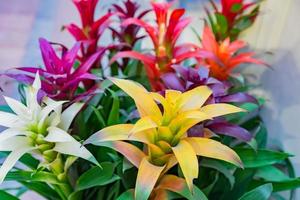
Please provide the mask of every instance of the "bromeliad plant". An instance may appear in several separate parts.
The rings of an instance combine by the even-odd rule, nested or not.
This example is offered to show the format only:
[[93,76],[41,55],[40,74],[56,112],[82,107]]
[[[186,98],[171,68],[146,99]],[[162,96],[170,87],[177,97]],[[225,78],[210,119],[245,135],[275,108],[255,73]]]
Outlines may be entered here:
[[[6,75],[11,77],[17,80],[21,83],[27,84],[31,84],[34,79],[34,75],[38,72],[42,78],[41,83],[42,90],[51,98],[57,100],[62,100],[77,101],[89,96],[97,92],[98,87],[96,84],[91,88],[79,88],[84,81],[97,80],[100,78],[90,73],[89,72],[93,65],[101,55],[101,52],[96,53],[86,59],[83,63],[78,60],[78,53],[83,44],[77,42],[72,49],[68,50],[64,48],[62,50],[61,57],[57,55],[54,49],[48,41],[42,38],[38,41],[40,42],[40,47],[45,67],[45,69],[38,68],[32,67],[21,67],[14,70],[9,71]],[[76,69],[73,67],[76,66]]]
[[227,80],[230,75],[235,68],[242,64],[252,63],[259,65],[267,65],[262,61],[252,57],[256,54],[253,52],[238,52],[244,48],[245,48],[246,44],[244,41],[238,40],[232,41],[231,43],[229,37],[223,41],[219,43],[216,39],[211,29],[207,25],[204,29],[202,37],[202,50],[215,56],[213,57],[201,58],[199,62],[206,66],[210,69],[210,75],[220,80]]
[[146,72],[150,82],[152,90],[157,91],[164,89],[164,85],[160,82],[159,77],[164,73],[172,71],[171,65],[180,63],[185,60],[190,58],[197,57],[199,53],[195,53],[197,46],[192,44],[187,44],[177,45],[177,41],[185,28],[188,26],[192,18],[184,17],[185,9],[176,9],[170,13],[171,3],[163,3],[151,2],[152,7],[155,13],[156,18],[155,25],[150,24],[137,18],[130,18],[123,22],[123,26],[135,24],[136,25],[143,27],[148,34],[153,44],[154,48],[154,54],[143,54],[139,52],[133,51],[128,51],[120,52],[116,55],[115,55],[111,61],[112,62],[116,61],[117,59],[126,57],[135,59],[139,60],[144,64]]
[[8,128],[1,133],[0,144],[1,151],[8,151],[10,152],[0,168],[0,182],[2,183],[8,173],[14,166],[19,159],[26,153],[35,154],[39,157],[40,161],[36,172],[34,171],[29,171],[34,177],[35,173],[46,172],[45,175],[51,176],[53,180],[50,184],[54,185],[62,191],[61,198],[66,198],[73,190],[67,176],[68,169],[73,162],[79,157],[95,164],[99,165],[93,155],[74,138],[68,132],[74,118],[84,105],[79,103],[71,104],[66,110],[62,112],[62,106],[66,101],[54,101],[49,98],[44,98],[40,104],[38,101],[38,96],[41,85],[40,78],[37,73],[33,85],[25,89],[26,93],[26,105],[6,96],[4,101],[6,101],[13,113],[4,112],[0,112],[0,125]]
[[[103,129],[91,136],[85,143],[87,144],[91,143],[100,146],[108,146],[120,152],[139,169],[138,172],[135,191],[135,199],[143,200],[147,200],[158,180],[162,178],[165,173],[178,162],[189,189],[193,194],[193,179],[198,178],[198,164],[197,155],[207,157],[223,160],[231,163],[239,167],[243,167],[241,161],[237,154],[232,150],[224,145],[211,139],[196,137],[188,137],[187,132],[190,128],[200,122],[224,115],[243,111],[242,109],[228,104],[212,104],[204,106],[203,105],[211,94],[211,90],[205,86],[201,86],[184,93],[174,90],[165,90],[165,98],[157,93],[150,93],[143,87],[131,81],[111,78],[111,80],[133,98],[139,112],[141,118],[134,124],[122,124],[109,127]],[[120,142],[124,140],[143,142],[147,148],[145,153],[128,143]],[[155,101],[159,102],[162,106],[161,110]],[[158,197],[161,192],[157,192]]]
[[[80,13],[81,27],[72,23],[65,27],[76,39],[76,43],[70,48],[40,38],[40,47],[44,63],[43,67],[20,67],[3,73],[18,81],[21,102],[8,97],[4,98],[7,106],[0,106],[0,125],[3,131],[0,135],[0,157],[3,162],[0,168],[0,182],[13,181],[19,182],[11,186],[3,183],[0,193],[0,199],[11,200],[22,198],[22,194],[28,190],[36,192],[45,199],[54,200],[166,200],[178,199],[199,200],[250,200],[287,199],[279,192],[288,190],[291,200],[295,198],[293,190],[300,186],[300,179],[295,177],[293,166],[289,160],[290,154],[284,152],[279,148],[269,148],[267,131],[259,112],[266,100],[252,95],[251,89],[256,86],[248,84],[247,77],[237,71],[240,65],[265,63],[254,58],[254,53],[245,51],[245,42],[236,39],[239,33],[251,25],[258,14],[259,1],[221,0],[221,9],[211,0],[213,11],[208,10],[210,26],[206,22],[201,40],[202,46],[181,36],[182,42],[178,42],[179,38],[191,22],[191,18],[185,16],[185,9],[172,9],[173,3],[151,1],[150,9],[134,0],[124,0],[109,7],[109,12],[99,18],[95,16],[98,0],[72,0]],[[111,41],[99,42],[105,30],[111,34]],[[144,48],[144,40],[148,38],[153,44],[153,49]],[[154,23],[146,21],[150,14],[153,10],[155,18]]]

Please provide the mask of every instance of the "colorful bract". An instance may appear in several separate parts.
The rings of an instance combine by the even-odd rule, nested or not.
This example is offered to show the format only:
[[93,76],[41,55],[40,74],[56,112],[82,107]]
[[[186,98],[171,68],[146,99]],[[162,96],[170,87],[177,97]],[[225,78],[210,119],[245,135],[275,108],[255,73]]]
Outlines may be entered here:
[[[141,118],[134,124],[122,124],[109,127],[103,129],[91,136],[85,143],[90,143],[101,146],[109,146],[123,154],[139,169],[136,185],[135,194],[135,199],[147,200],[158,179],[178,162],[190,190],[193,191],[193,179],[198,178],[198,166],[197,155],[219,159],[232,163],[238,166],[242,166],[240,159],[231,149],[220,143],[210,139],[197,137],[187,137],[187,131],[196,124],[219,116],[243,111],[242,109],[228,104],[214,104],[203,106],[203,105],[211,94],[211,90],[205,86],[201,86],[184,93],[174,90],[166,90],[166,98],[156,93],[147,92],[145,88],[131,81],[111,78],[111,80],[133,98],[140,114]],[[147,154],[145,154],[130,144],[122,142],[124,140],[138,141],[147,145]],[[163,107],[163,112],[161,112],[155,101],[159,102]],[[129,148],[135,151],[128,151]]]
[[215,56],[212,58],[205,58],[200,60],[200,64],[201,63],[207,66],[210,70],[210,75],[220,80],[227,80],[233,70],[237,67],[242,64],[251,63],[259,65],[267,65],[262,61],[252,57],[256,54],[253,52],[240,52],[238,51],[246,47],[246,43],[240,40],[237,40],[231,43],[229,37],[219,44],[210,28],[206,26],[204,29],[202,37],[202,48],[205,52],[213,54]]
[[[79,51],[81,47],[81,43],[76,43],[72,49],[62,52],[62,56],[60,57],[56,54],[55,50],[48,41],[44,39],[40,39],[40,47],[44,63],[45,69],[38,68],[32,67],[24,67],[16,68],[16,70],[8,71],[7,75],[21,82],[21,83],[30,84],[33,82],[35,72],[36,74],[38,71],[42,78],[42,90],[50,97],[56,100],[65,100],[76,101],[81,99],[87,96],[93,95],[99,87],[97,85],[82,93],[78,93],[78,89],[81,83],[85,81],[94,80],[98,80],[99,78],[93,74],[89,73],[89,71],[93,65],[101,55],[101,52],[96,53],[90,57],[84,62],[80,62],[77,56]],[[78,65],[76,69],[73,68]]]
[[137,18],[132,18],[127,20],[123,22],[123,26],[126,26],[130,24],[134,24],[143,27],[146,31],[151,39],[154,47],[155,55],[149,54],[143,54],[138,52],[132,51],[127,51],[118,53],[112,60],[111,62],[124,57],[133,58],[141,61],[145,66],[146,71],[153,90],[158,91],[165,87],[160,83],[159,79],[160,75],[166,72],[173,71],[171,65],[179,63],[187,59],[199,56],[200,52],[196,52],[197,46],[192,44],[188,44],[176,45],[178,39],[183,31],[190,23],[191,19],[187,17],[183,17],[185,12],[185,9],[176,9],[169,14],[171,5],[170,3],[158,3],[152,2],[152,6],[155,13],[156,19],[156,25],[154,26],[148,23]]

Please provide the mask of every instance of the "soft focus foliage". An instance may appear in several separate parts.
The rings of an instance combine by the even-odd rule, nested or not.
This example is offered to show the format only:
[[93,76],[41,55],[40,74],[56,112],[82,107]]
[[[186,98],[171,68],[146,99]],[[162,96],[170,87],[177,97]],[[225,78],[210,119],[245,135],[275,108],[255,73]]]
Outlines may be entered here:
[[[266,65],[263,61],[254,58],[255,53],[238,37],[240,33],[251,26],[259,15],[260,1],[244,0],[224,0],[218,1],[210,0],[210,7],[205,8],[208,19],[204,21],[203,35],[199,37],[201,44],[182,36],[183,30],[189,30],[192,19],[186,15],[185,9],[173,8],[176,2],[153,1],[141,6],[140,1],[123,0],[104,8],[99,0],[72,0],[81,18],[81,25],[70,23],[64,27],[76,40],[72,48],[44,39],[39,40],[43,63],[42,67],[20,67],[2,73],[18,81],[20,101],[4,96],[7,105],[0,106],[0,126],[4,128],[0,135],[0,156],[3,161],[0,168],[0,181],[17,181],[16,187],[4,184],[0,193],[0,199],[17,200],[26,191],[34,191],[46,199],[53,200],[167,200],[175,199],[204,200],[211,199],[215,200],[286,199],[281,193],[289,194],[289,199],[294,199],[294,191],[300,184],[289,158],[291,154],[285,152],[279,147],[270,148],[268,144],[268,132],[260,116],[260,111],[266,100],[258,96],[254,96],[252,89],[260,84],[248,84],[249,75],[239,73],[239,66],[258,65]],[[104,32],[110,34],[108,40],[102,41]],[[144,39],[151,41],[153,46],[147,47]]]

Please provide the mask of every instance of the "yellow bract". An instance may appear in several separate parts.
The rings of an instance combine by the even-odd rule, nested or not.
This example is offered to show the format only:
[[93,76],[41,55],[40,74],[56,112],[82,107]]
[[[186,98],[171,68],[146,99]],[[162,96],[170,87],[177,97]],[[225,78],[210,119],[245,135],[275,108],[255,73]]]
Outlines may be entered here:
[[[139,84],[129,80],[125,80],[114,78],[109,79],[119,87],[133,99],[136,105],[140,115],[140,119],[133,125],[123,124],[105,128],[92,136],[85,142],[100,145],[107,146],[105,142],[110,141],[125,140],[138,141],[144,143],[147,147],[145,153],[139,152],[136,149],[132,152],[119,148],[114,148],[130,160],[134,160],[134,164],[140,163],[138,167],[139,169],[137,180],[135,196],[142,200],[148,199],[151,191],[154,187],[157,180],[173,166],[178,162],[190,190],[193,190],[193,179],[198,177],[198,164],[197,155],[224,160],[240,167],[242,166],[240,159],[236,153],[228,147],[218,142],[211,139],[203,138],[188,137],[187,132],[190,128],[199,123],[220,116],[243,111],[242,109],[228,104],[216,104],[204,105],[207,100],[212,93],[210,89],[206,86],[200,86],[184,93],[173,90],[165,90],[165,97],[157,93],[153,93],[149,92]],[[144,158],[133,158],[138,155]],[[148,169],[151,174],[146,173]],[[157,105],[161,103],[161,108]]]

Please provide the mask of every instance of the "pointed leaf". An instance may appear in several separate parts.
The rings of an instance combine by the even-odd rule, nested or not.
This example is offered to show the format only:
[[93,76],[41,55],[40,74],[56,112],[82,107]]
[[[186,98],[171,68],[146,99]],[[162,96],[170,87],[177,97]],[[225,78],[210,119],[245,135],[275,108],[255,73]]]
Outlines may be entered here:
[[100,143],[100,146],[103,146],[111,148],[122,154],[124,156],[136,167],[138,168],[140,165],[140,164],[144,157],[146,157],[145,153],[135,146],[129,143],[120,141],[116,141],[112,142],[106,142]]
[[110,141],[125,140],[129,138],[129,135],[134,125],[130,124],[119,124],[117,125],[112,125],[114,126],[107,127],[95,133],[87,139],[84,143],[85,144],[92,144],[96,145],[102,142]]
[[272,184],[267,184],[260,186],[244,194],[239,200],[268,200],[270,198],[273,189]]
[[125,92],[132,98],[133,98],[136,104],[141,117],[147,116],[151,116],[155,117],[155,120],[159,120],[162,116],[160,111],[154,100],[150,94],[144,87],[132,81],[113,78],[110,78],[111,81],[119,87]]
[[136,182],[135,197],[135,199],[143,200],[147,200],[151,193],[161,173],[164,169],[165,167],[156,166],[152,164],[148,161],[146,157],[145,157],[140,164]]
[[178,103],[179,105],[180,110],[183,111],[193,110],[201,108],[202,105],[206,102],[208,98],[212,93],[212,91],[206,86],[199,86],[201,87],[197,87],[182,94],[182,95]]
[[243,165],[239,157],[233,150],[226,146],[221,143],[211,139],[205,138],[195,137],[191,137],[189,138],[185,138],[186,141],[191,145],[192,145],[197,155],[216,159],[223,160],[227,162],[229,162],[239,167],[242,167]]
[[273,151],[267,150],[260,150],[254,151],[253,149],[247,148],[236,148],[235,150],[240,157],[243,162],[245,168],[254,168],[261,167],[278,163],[280,163],[286,159],[287,158],[291,156],[291,155],[286,153]]
[[198,160],[195,152],[193,148],[187,141],[183,140],[181,140],[175,147],[171,147],[179,164],[185,178],[187,182],[187,184],[191,192],[192,191],[193,193],[193,179],[194,179],[198,177],[199,170],[198,172]]
[[199,110],[205,113],[211,117],[216,117],[225,115],[235,113],[241,112],[245,112],[245,110],[229,104],[224,104],[220,103],[218,104],[214,104],[206,105]]
[[8,127],[8,128],[12,127],[16,127],[15,126],[17,123],[19,119],[17,115],[6,112],[0,111],[0,126]]
[[57,142],[53,150],[63,154],[75,156],[89,161],[99,166],[99,164],[98,162],[92,154],[80,143],[74,139],[74,141],[66,142]]
[[59,127],[66,131],[68,131],[69,128],[73,120],[78,113],[82,108],[85,105],[82,103],[75,103],[70,106],[62,113],[61,117],[61,121],[59,125],[57,126]]
[[84,190],[92,187],[105,185],[113,176],[115,166],[113,163],[107,162],[103,162],[105,163],[101,163],[102,169],[100,167],[96,166],[93,167],[81,175],[78,179],[76,185],[76,190]]
[[29,147],[25,148],[20,148],[11,152],[5,160],[2,165],[0,169],[0,184],[2,183],[7,174],[13,167],[20,158],[26,153],[34,149],[33,147]]

